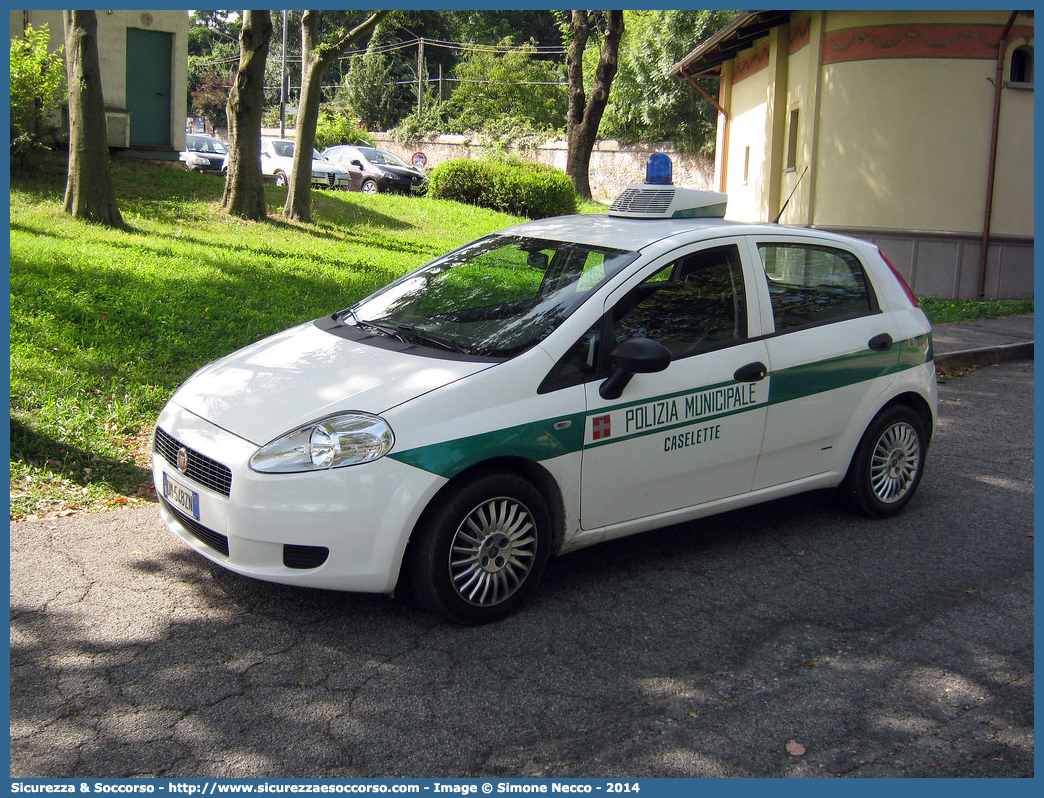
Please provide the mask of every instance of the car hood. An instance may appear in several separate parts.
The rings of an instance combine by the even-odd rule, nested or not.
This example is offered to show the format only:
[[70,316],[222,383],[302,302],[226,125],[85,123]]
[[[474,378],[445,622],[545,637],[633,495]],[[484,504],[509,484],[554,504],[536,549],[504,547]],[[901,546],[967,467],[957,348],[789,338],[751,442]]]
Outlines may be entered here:
[[490,367],[491,363],[450,360],[400,352],[342,338],[308,323],[271,336],[200,369],[181,386],[171,400],[191,412],[232,433],[260,446],[298,427],[337,412],[353,410],[379,414],[406,401]]
[[423,173],[416,169],[388,164],[381,164],[374,167],[379,171],[383,170],[383,171],[400,176],[411,177],[424,177]]

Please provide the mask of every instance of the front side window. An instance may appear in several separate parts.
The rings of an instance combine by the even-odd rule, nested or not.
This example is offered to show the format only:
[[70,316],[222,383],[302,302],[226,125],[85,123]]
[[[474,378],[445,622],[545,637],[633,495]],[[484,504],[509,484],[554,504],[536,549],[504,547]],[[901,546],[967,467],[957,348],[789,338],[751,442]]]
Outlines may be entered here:
[[876,310],[876,302],[858,258],[850,252],[829,247],[799,243],[761,243],[758,248],[767,278],[776,332],[867,314]]
[[737,247],[730,245],[690,254],[666,266],[637,287],[613,311],[613,338],[615,344],[636,336],[651,338],[666,346],[675,360],[742,340],[747,337],[747,318],[741,262]]
[[471,354],[495,357],[512,357],[542,340],[589,297],[594,290],[635,258],[637,253],[575,243],[515,236],[492,236],[466,246],[439,259],[369,297],[342,316],[343,321],[389,336]]
[[[610,353],[616,345],[631,337],[648,337],[664,345],[671,353],[672,361],[720,348],[746,339],[748,327],[744,283],[740,255],[735,244],[699,251],[678,259],[660,269],[632,290],[567,352],[540,386],[541,393],[605,377],[610,367]],[[607,334],[610,346],[602,346]]]

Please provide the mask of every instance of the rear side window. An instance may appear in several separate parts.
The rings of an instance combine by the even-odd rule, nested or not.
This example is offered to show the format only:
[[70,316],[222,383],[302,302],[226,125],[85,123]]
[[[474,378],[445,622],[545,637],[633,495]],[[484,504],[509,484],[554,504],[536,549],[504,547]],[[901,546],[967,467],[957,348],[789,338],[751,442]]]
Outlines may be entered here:
[[794,243],[762,243],[757,246],[767,277],[776,332],[869,314],[876,311],[877,303],[860,262],[853,253],[829,247]]

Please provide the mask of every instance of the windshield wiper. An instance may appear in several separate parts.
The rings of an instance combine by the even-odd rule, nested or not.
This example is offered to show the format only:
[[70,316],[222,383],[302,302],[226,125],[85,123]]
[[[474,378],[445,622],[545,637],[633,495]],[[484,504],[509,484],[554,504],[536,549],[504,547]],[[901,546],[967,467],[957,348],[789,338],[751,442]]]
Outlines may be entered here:
[[407,337],[412,338],[424,343],[431,343],[451,351],[466,354],[470,354],[469,350],[458,343],[452,338],[418,328],[412,325],[384,320],[379,321],[361,320],[353,312],[357,325],[374,329],[404,342],[408,343]]

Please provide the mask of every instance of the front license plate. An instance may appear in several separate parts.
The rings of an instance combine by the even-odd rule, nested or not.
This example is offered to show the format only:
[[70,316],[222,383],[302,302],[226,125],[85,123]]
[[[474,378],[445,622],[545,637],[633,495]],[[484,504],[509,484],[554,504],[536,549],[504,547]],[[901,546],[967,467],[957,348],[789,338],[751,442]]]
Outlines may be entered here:
[[187,488],[171,478],[164,471],[163,476],[163,495],[170,503],[196,520],[200,520],[199,503],[199,493]]

